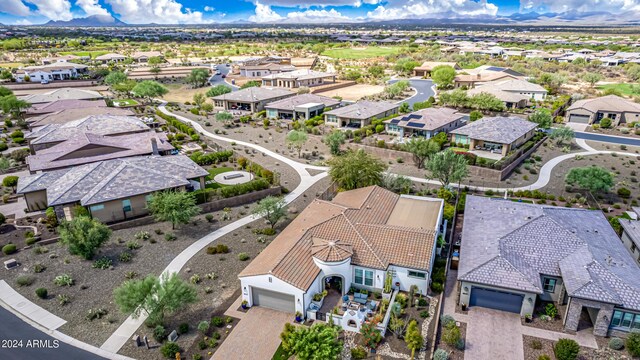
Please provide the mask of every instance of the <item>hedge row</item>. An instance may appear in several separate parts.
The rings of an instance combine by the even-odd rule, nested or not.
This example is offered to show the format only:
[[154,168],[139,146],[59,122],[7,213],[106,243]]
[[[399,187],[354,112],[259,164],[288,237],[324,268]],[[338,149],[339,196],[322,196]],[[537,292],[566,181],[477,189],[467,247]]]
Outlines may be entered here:
[[190,159],[200,166],[205,165],[216,164],[222,162],[228,161],[231,156],[233,156],[233,150],[226,150],[218,152],[205,154],[199,151],[194,153],[190,156]]
[[266,179],[269,183],[273,184],[275,179],[273,172],[269,170],[264,168],[258,164],[249,160],[244,157],[240,157],[236,160],[241,169],[248,171],[258,176]]
[[266,189],[270,187],[269,182],[265,179],[259,178],[261,179],[255,179],[246,183],[227,186],[216,189],[208,188],[195,191],[196,201],[200,204],[210,201],[215,197],[228,198],[252,192]]
[[190,135],[193,141],[199,141],[199,135],[193,127],[180,121],[173,116],[168,115],[163,113],[159,110],[156,110],[156,115],[164,119],[169,125],[174,127],[180,131],[186,134]]

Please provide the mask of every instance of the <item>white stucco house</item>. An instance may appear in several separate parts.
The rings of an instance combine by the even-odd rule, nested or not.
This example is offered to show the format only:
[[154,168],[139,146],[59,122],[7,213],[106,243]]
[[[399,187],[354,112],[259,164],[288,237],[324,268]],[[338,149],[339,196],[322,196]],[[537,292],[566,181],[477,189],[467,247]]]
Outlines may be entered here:
[[[394,290],[407,291],[414,285],[417,293],[426,295],[430,282],[438,235],[443,237],[443,200],[416,196],[399,195],[376,186],[338,193],[332,201],[315,200],[303,211],[239,274],[243,298],[249,306],[262,306],[285,312],[307,314],[315,294],[328,290],[333,293],[336,300],[343,297],[352,289],[365,289],[370,292],[383,290],[386,277],[391,276]],[[332,319],[338,323],[354,323],[352,330],[356,332],[363,320],[359,312],[347,311],[337,319]]]

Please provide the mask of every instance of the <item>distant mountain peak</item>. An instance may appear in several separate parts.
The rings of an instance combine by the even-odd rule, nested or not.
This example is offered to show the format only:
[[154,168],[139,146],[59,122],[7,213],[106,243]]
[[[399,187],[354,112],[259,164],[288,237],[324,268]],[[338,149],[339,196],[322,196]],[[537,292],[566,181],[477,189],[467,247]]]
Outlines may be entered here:
[[76,27],[76,26],[85,27],[98,27],[127,26],[127,24],[109,15],[93,15],[83,18],[75,18],[71,20],[67,21],[56,21],[52,20],[43,25],[45,26]]

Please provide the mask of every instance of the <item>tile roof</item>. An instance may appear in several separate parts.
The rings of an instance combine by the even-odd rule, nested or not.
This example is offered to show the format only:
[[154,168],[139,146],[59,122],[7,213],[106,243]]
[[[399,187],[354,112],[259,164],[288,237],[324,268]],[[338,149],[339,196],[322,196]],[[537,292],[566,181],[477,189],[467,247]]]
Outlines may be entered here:
[[501,143],[502,144],[510,144],[537,127],[536,123],[512,116],[513,117],[489,117],[480,119],[450,132],[456,134],[465,135],[472,139]]
[[331,73],[323,72],[307,69],[293,70],[295,71],[284,72],[267,75],[262,77],[262,79],[272,80],[273,79],[296,80],[304,80],[321,78],[332,77],[336,76],[336,73]]
[[377,186],[339,193],[331,203],[317,199],[298,215],[288,227],[240,273],[239,277],[271,274],[292,285],[304,290],[308,288],[320,272],[314,261],[314,257],[321,261],[341,261],[351,256],[351,264],[385,270],[391,264],[409,268],[430,271],[431,267],[430,260],[435,241],[435,231],[438,225],[423,226],[422,221],[413,219],[414,226],[389,225],[387,221],[401,199],[431,203],[433,207],[442,208],[442,200],[400,196]]
[[518,203],[506,200],[472,196],[468,196],[466,203],[458,280],[536,293],[543,293],[541,275],[562,277],[569,296],[611,303],[627,308],[640,310],[640,270],[622,244],[602,213],[597,211]]
[[124,108],[116,108],[97,106],[99,107],[75,108],[62,109],[54,112],[47,113],[40,115],[27,118],[26,120],[32,128],[38,127],[50,124],[64,124],[71,121],[94,115],[130,116],[134,116],[136,115],[132,110]]
[[66,99],[62,100],[58,100],[46,103],[35,104],[25,112],[30,115],[35,114],[43,114],[57,112],[62,110],[75,109],[79,109],[99,107],[108,107],[104,101],[82,100],[70,99]]
[[143,122],[136,117],[126,116],[98,115],[94,115],[71,121],[64,124],[51,124],[40,127],[36,129],[25,138],[30,139],[30,144],[45,144],[65,141],[82,133],[91,133],[97,135],[114,135],[150,131],[150,128]]
[[615,95],[610,95],[591,99],[585,99],[576,101],[565,111],[569,111],[577,109],[584,109],[594,113],[600,111],[630,112],[635,112],[640,113],[640,104],[634,103],[634,102]]
[[331,110],[323,114],[332,115],[339,117],[354,119],[367,119],[384,113],[393,109],[397,109],[400,105],[389,102],[383,101],[359,101],[353,104]]
[[17,188],[18,193],[26,193],[46,189],[48,206],[76,203],[86,206],[138,195],[189,185],[189,180],[205,176],[209,173],[197,165],[186,156],[178,155],[176,156],[150,156],[108,160],[42,174],[36,174],[20,178]]
[[260,87],[252,87],[243,89],[214,97],[211,99],[218,100],[250,102],[256,102],[268,100],[286,96],[293,96],[295,93],[285,89],[280,88]]
[[339,105],[341,101],[328,97],[319,95],[311,94],[301,94],[272,102],[267,104],[265,108],[284,110],[288,110],[292,111],[296,107],[302,105],[311,103],[322,104],[326,107],[331,107]]
[[59,100],[71,99],[76,100],[87,100],[102,99],[103,97],[100,93],[95,91],[72,88],[62,88],[41,94],[33,94],[25,96],[21,96],[20,99],[28,102],[32,104],[47,103]]
[[413,128],[432,131],[440,128],[448,124],[464,118],[464,115],[457,112],[457,110],[449,108],[428,108],[416,111],[411,113],[402,115],[389,120],[386,120],[385,123],[391,123],[400,127]]

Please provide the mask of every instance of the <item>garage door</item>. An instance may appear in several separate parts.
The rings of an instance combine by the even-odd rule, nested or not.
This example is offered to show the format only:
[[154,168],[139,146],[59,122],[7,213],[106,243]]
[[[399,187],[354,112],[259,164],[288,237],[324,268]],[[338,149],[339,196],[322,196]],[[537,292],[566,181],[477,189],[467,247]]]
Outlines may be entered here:
[[588,124],[589,122],[589,116],[583,115],[581,115],[571,114],[569,118],[569,122],[579,123]]
[[253,306],[260,306],[291,313],[295,313],[295,299],[293,295],[271,291],[269,290],[253,287],[252,286]]
[[524,295],[516,294],[494,290],[489,289],[472,287],[470,302],[470,306],[478,306],[516,313],[520,313]]

